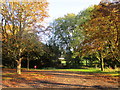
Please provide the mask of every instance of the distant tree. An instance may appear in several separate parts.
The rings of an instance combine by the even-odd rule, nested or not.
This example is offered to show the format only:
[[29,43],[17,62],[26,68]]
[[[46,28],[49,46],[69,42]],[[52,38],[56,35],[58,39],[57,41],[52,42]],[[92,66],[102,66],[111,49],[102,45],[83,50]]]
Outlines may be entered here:
[[59,45],[60,48],[66,50],[67,51],[70,47],[70,42],[72,35],[72,33],[75,27],[75,14],[68,14],[63,17],[59,17],[61,18],[55,19],[55,21],[51,24],[52,30],[52,34],[55,34],[50,38],[53,39],[54,39],[56,44]]
[[51,42],[52,42],[57,46],[59,47],[59,51],[60,49],[62,53],[66,56],[66,60],[71,60],[71,56],[70,53],[72,53],[71,50],[71,44],[70,46],[72,38],[72,34],[74,30],[74,29],[76,26],[75,27],[76,19],[75,20],[76,16],[75,14],[68,14],[63,17],[58,18],[53,21],[53,23],[51,23],[51,28],[52,26],[51,32],[52,34],[50,38],[51,38],[50,41]]
[[91,21],[91,16],[93,12],[94,7],[93,6],[86,9],[87,10],[82,11],[79,13],[77,15],[75,19],[76,19],[76,23],[75,26],[76,26],[73,31],[72,35],[71,46],[73,48],[73,52],[74,50],[76,53],[76,49],[78,49],[79,45],[85,40],[86,36],[85,29],[83,25],[89,21],[90,19]]

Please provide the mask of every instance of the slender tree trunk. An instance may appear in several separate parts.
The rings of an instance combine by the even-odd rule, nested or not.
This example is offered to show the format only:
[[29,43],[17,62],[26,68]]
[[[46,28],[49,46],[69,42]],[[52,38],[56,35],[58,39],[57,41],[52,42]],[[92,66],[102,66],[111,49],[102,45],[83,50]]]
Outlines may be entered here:
[[17,62],[17,74],[21,74],[21,64],[22,58],[18,59],[20,60],[16,60]]
[[87,63],[88,63],[86,58],[86,66],[88,66]]
[[101,71],[104,71],[104,60],[101,55]]
[[95,68],[98,68],[97,65],[98,64],[95,64]]
[[104,59],[102,55],[102,52],[100,51],[98,51],[98,53],[97,57],[100,62],[100,65],[101,71],[104,71]]
[[27,68],[29,71],[29,59],[27,57]]

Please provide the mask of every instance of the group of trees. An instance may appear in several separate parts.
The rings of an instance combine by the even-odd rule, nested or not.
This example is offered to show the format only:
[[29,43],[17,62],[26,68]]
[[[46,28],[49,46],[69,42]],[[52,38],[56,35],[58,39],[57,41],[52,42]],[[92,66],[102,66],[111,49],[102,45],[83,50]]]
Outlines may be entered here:
[[43,43],[41,43],[40,38],[37,34],[44,31],[42,24],[42,20],[43,21],[45,17],[48,17],[47,10],[48,3],[46,0],[42,0],[38,2],[6,2],[0,3],[0,14],[1,20],[0,25],[1,23],[2,37],[2,55],[3,65],[7,66],[11,66],[12,65],[13,67],[17,66],[17,73],[20,74],[21,74],[21,64],[22,60],[27,59],[35,59],[33,60],[39,59],[39,58],[42,54],[43,56],[44,50],[45,52]]
[[[11,67],[17,67],[17,73],[21,75],[21,66],[23,67],[27,67],[29,70],[29,67],[34,67],[34,65],[37,65],[37,68],[48,67],[57,67],[76,68],[80,67],[84,65],[89,66],[100,66],[103,71],[105,66],[109,66],[113,68],[120,65],[120,31],[119,27],[120,25],[119,21],[120,15],[119,11],[120,12],[119,8],[120,4],[119,2],[111,3],[102,3],[102,2],[98,5],[93,6],[86,9],[86,10],[82,11],[76,15],[74,14],[68,14],[63,17],[58,18],[53,21],[47,29],[46,30],[42,24],[44,18],[48,17],[47,9],[48,3],[46,0],[42,0],[38,2],[8,2],[0,3],[1,8],[0,9],[1,24],[2,40],[2,61],[4,66]],[[48,30],[52,31],[50,33],[49,40],[46,44],[42,43],[39,33],[47,31]],[[61,62],[63,61],[65,62],[62,66]],[[63,60],[59,59],[60,57],[64,58]]]
[[120,50],[120,28],[119,30],[120,22],[119,24],[120,12],[119,8],[120,4],[119,1],[117,2],[112,3],[108,2],[102,2],[98,5],[93,5],[95,6],[90,7],[76,15],[74,14],[68,14],[64,16],[54,20],[53,24],[52,22],[51,25],[52,35],[50,39],[50,45],[51,45],[53,41],[59,48],[59,49],[62,53],[63,51],[64,57],[66,60],[66,66],[69,67],[73,66],[71,67],[79,66],[85,62],[87,61],[94,63],[94,65],[90,64],[91,66],[95,66],[97,64],[101,69],[103,71],[105,66],[109,66],[113,68],[115,68],[115,66],[119,66],[120,62],[120,54],[119,56]]
[[81,51],[83,52],[92,53],[93,55],[93,52],[101,63],[101,70],[103,70],[104,66],[104,59],[109,60],[108,62],[112,62],[114,66],[115,64],[115,62],[120,62],[119,49],[120,51],[119,47],[120,47],[119,45],[120,41],[119,37],[120,38],[119,20],[120,17],[119,8],[120,3],[116,4],[114,3],[106,4],[102,4],[102,3],[99,5],[94,7],[96,8],[93,11],[93,13],[91,17],[91,20],[90,20],[86,23],[85,24],[83,27],[85,28],[86,36],[85,40],[81,43],[81,48],[85,48]]

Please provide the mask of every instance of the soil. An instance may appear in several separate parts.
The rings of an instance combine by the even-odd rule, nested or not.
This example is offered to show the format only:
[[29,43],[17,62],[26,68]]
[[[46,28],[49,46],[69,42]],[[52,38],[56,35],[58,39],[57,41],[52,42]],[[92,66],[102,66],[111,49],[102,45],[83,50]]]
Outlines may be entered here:
[[114,77],[114,78],[108,75],[103,74],[93,73],[70,71],[64,71],[48,70],[43,70],[39,71],[35,70],[32,71],[22,70],[22,74],[19,75],[14,73],[17,71],[14,69],[3,69],[2,82],[2,88],[92,88],[92,90],[97,89],[112,89],[119,88],[119,79],[118,77]]

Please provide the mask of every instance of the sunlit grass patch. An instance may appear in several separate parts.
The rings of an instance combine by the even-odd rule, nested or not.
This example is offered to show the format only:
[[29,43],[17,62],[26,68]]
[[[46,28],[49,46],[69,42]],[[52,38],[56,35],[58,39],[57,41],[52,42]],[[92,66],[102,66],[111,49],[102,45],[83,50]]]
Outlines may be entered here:
[[[87,72],[100,72],[100,69],[92,68],[87,68],[85,69],[52,69],[50,70],[57,71],[75,71],[78,72],[76,71]],[[46,70],[46,69],[45,68],[45,70]]]
[[99,69],[93,68],[90,68],[86,69],[66,69],[64,70],[71,71],[77,71],[88,72],[92,72],[101,71]]
[[119,76],[120,78],[120,74],[118,73],[114,74],[109,74],[112,76]]
[[120,68],[113,69],[109,68],[106,68],[105,71],[108,72],[115,72],[120,70]]
[[91,73],[95,73],[106,74],[112,76],[120,76],[119,74],[120,74],[119,70],[118,72],[119,68],[113,69],[108,68],[103,71],[100,70],[100,68],[85,68],[83,69],[37,69],[37,71],[47,70],[50,71],[74,71],[78,72],[78,71],[82,72]]
[[114,69],[108,68],[103,71],[102,72],[102,73],[111,75],[112,76],[120,76],[119,68]]

